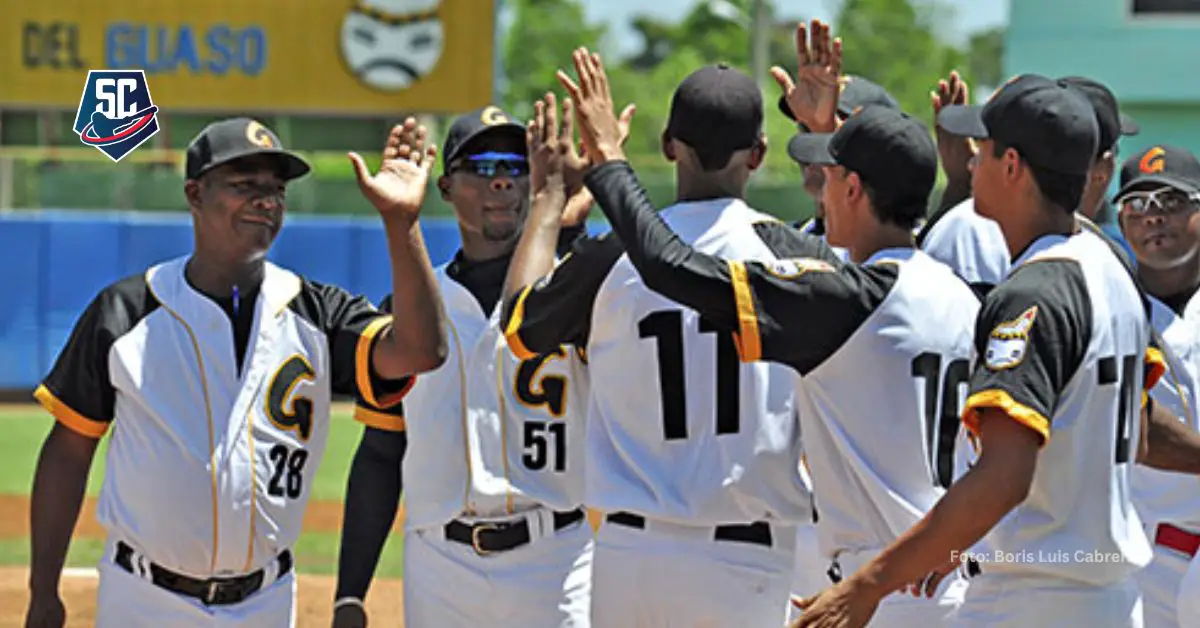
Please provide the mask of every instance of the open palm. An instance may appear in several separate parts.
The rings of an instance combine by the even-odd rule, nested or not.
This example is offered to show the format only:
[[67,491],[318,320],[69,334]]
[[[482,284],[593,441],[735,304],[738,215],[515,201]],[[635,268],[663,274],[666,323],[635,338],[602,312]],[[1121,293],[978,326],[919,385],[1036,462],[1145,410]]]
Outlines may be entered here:
[[391,218],[416,220],[425,197],[432,167],[436,160],[437,150],[435,146],[426,144],[427,130],[412,118],[408,118],[402,125],[395,126],[390,132],[378,172],[372,176],[365,163],[357,153],[349,153],[361,192],[385,219]]
[[776,66],[771,69],[772,76],[783,90],[788,105],[796,119],[815,132],[832,132],[836,127],[836,114],[840,89],[842,54],[840,39],[831,39],[829,26],[818,20],[813,20],[809,28],[801,21],[796,30],[797,73],[794,79],[783,68]]

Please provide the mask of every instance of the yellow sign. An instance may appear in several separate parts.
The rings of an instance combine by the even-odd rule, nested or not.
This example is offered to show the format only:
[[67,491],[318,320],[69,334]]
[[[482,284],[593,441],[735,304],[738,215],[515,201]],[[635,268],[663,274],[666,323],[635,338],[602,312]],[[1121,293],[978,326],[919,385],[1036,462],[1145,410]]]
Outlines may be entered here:
[[494,0],[52,0],[0,0],[0,14],[4,15],[0,51],[0,107],[77,109],[89,69],[143,69],[154,101],[164,112],[299,113],[358,115],[395,115],[402,112],[456,113],[486,105],[492,98],[494,43]]

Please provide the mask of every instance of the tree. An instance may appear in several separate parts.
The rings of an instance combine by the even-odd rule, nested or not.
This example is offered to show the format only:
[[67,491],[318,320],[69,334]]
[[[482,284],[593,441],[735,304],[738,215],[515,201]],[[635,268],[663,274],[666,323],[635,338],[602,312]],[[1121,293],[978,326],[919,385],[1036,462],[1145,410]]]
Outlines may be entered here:
[[548,91],[562,92],[554,76],[557,69],[570,67],[572,50],[582,45],[595,48],[603,43],[606,32],[605,26],[587,23],[582,0],[511,0],[513,20],[504,40],[504,70],[506,81],[502,102],[505,109],[522,120],[532,117],[532,104]]
[[[1005,32],[1005,27],[994,27],[973,34],[969,37],[967,48],[967,70],[974,86],[995,88],[1004,81],[1003,63]],[[982,94],[972,91],[976,95]]]
[[903,110],[932,124],[932,114],[929,93],[939,79],[945,77],[952,69],[967,70],[964,66],[965,54],[945,42],[939,33],[938,19],[948,14],[949,10],[935,2],[915,4],[909,0],[844,0],[835,21],[834,33],[845,41],[843,71],[847,74],[860,75],[882,85],[898,100]]

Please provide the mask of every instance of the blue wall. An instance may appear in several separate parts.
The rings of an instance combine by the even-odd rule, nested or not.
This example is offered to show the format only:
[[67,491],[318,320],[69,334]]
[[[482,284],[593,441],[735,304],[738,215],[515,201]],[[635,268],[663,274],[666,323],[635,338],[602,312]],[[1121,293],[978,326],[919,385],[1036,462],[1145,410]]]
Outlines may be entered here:
[[[192,246],[192,225],[187,215],[167,214],[46,211],[0,214],[0,251],[5,265],[0,271],[0,389],[33,389],[51,366],[81,312],[103,287],[123,277],[143,272],[150,265],[189,253]],[[375,303],[391,290],[385,238],[376,219],[290,217],[269,256],[273,262],[314,280],[340,285],[354,294],[365,294]],[[460,245],[460,235],[452,220],[433,220],[423,223],[426,242],[435,265],[448,261]]]

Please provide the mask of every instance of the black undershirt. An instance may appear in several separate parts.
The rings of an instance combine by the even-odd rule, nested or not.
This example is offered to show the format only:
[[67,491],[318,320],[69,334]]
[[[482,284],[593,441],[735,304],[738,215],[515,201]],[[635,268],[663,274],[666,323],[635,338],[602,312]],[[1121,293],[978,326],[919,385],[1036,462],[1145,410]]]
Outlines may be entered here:
[[[468,290],[476,299],[486,316],[489,316],[500,300],[508,269],[514,250],[495,258],[481,261],[468,260],[460,248],[447,268],[447,275]],[[571,249],[573,243],[586,234],[586,227],[582,226],[565,226],[561,228],[557,248],[558,255],[561,256]]]
[[1178,315],[1182,317],[1187,304],[1197,294],[1193,291],[1186,291],[1177,294],[1166,296],[1160,299],[1167,306]]
[[239,293],[236,313],[234,307],[234,300],[232,296],[221,298],[206,293],[192,285],[192,288],[209,298],[221,308],[230,319],[233,330],[235,356],[238,372],[241,373],[254,321],[256,302],[259,290],[255,289],[246,293]]

